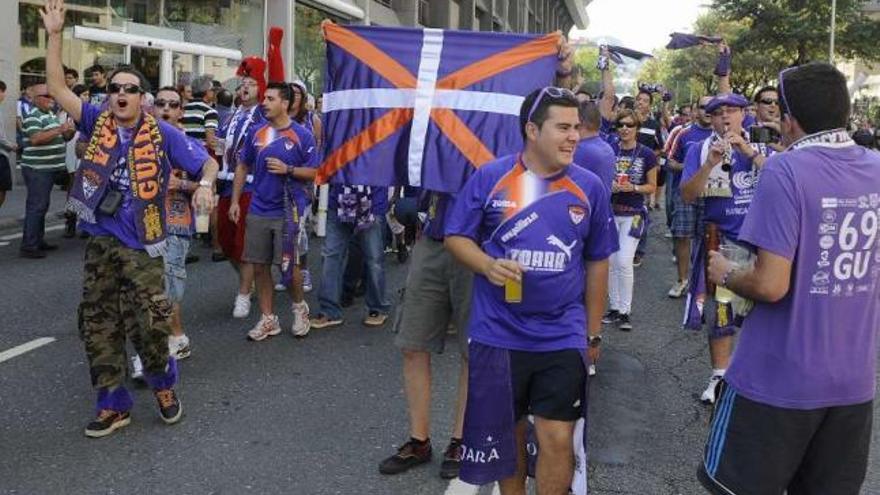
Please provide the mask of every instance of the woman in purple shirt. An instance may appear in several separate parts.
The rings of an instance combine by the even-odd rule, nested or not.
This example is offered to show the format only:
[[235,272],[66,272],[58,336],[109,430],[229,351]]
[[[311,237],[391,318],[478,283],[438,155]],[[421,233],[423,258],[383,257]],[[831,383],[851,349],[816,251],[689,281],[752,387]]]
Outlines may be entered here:
[[619,238],[620,249],[611,256],[609,278],[609,291],[610,307],[603,319],[603,323],[619,325],[620,330],[627,331],[633,330],[630,320],[634,276],[633,259],[645,225],[645,196],[655,192],[657,179],[656,158],[652,150],[637,142],[638,133],[641,123],[636,113],[628,108],[618,112],[615,124],[620,141],[611,144],[616,157],[616,176],[612,186],[612,207]]

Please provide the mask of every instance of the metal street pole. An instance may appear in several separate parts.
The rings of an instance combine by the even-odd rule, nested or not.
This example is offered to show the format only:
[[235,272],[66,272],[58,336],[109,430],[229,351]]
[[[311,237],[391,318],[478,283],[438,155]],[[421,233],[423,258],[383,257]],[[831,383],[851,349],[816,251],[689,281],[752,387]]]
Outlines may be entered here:
[[837,2],[836,0],[832,0],[831,16],[830,33],[829,59],[829,63],[834,64],[835,41],[836,21],[836,6]]

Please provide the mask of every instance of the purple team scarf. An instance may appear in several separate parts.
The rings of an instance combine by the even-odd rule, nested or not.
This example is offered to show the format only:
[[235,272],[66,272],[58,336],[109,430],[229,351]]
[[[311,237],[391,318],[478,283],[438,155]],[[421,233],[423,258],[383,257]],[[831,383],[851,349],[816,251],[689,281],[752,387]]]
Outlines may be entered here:
[[686,300],[683,325],[685,328],[693,330],[701,330],[705,320],[703,312],[707,294],[705,267],[707,255],[703,236],[696,236],[693,241],[690,261],[691,271],[689,279],[689,286]]
[[687,34],[678,32],[674,32],[669,35],[671,39],[666,46],[666,48],[671,50],[680,49],[707,44],[718,44],[724,40],[719,37],[714,37],[699,35]]
[[[166,233],[164,207],[165,192],[162,163],[165,157],[162,147],[162,137],[157,120],[151,115],[143,113],[137,125],[131,142],[127,147],[126,165],[128,166],[135,217],[135,225],[139,240],[152,258],[162,256],[166,248],[165,239]],[[109,186],[109,179],[126,147],[120,144],[116,121],[111,112],[107,109],[99,115],[79,168],[76,173],[68,201],[67,209],[77,214],[79,218],[88,223],[96,223],[95,210],[99,205]]]
[[368,229],[375,221],[375,217],[372,212],[372,189],[368,186],[356,185],[358,186],[343,186],[337,198],[338,202],[337,214],[339,219],[342,223],[346,223],[353,224],[355,233]]
[[297,246],[297,242],[299,231],[299,212],[294,197],[293,187],[295,179],[289,176],[285,182],[284,189],[284,228],[282,242],[282,260],[281,269],[282,275],[281,282],[285,287],[290,288],[293,282],[293,272],[298,260]]
[[[510,477],[516,472],[517,452],[509,351],[471,341],[469,345],[469,364],[468,393],[461,450],[461,462],[460,479],[466,483],[482,485]],[[571,488],[575,495],[587,495],[587,394],[586,390],[582,406],[582,417],[577,423],[575,430],[575,471]],[[534,432],[530,431],[527,443],[530,468],[528,473],[534,477],[534,466],[539,449]],[[587,366],[586,355],[583,366]],[[588,376],[586,389],[590,385]]]

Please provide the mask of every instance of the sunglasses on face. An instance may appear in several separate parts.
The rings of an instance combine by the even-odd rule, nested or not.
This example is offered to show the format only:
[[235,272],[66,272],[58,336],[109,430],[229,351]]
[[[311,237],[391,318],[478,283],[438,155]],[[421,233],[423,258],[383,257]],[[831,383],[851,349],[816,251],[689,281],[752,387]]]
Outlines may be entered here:
[[775,99],[762,99],[758,101],[761,102],[759,103],[766,105],[779,105],[779,101]]
[[178,109],[181,105],[179,101],[159,99],[154,101],[154,106],[162,108],[167,106],[173,109]]
[[116,94],[120,92],[120,90],[127,94],[139,94],[143,93],[143,89],[138,85],[130,83],[121,84],[117,83],[110,83],[108,86],[108,94]]
[[615,126],[619,129],[632,129],[636,128],[636,124],[631,122],[618,122]]
[[54,98],[49,94],[37,94],[39,95],[35,95],[35,97],[52,98]]
[[574,93],[567,89],[563,88],[549,86],[542,89],[536,98],[528,114],[527,122],[532,122],[532,117],[545,95],[547,95],[553,98],[569,98],[575,101],[577,101]]
[[705,110],[707,107],[707,105],[700,105],[697,107],[701,110]]

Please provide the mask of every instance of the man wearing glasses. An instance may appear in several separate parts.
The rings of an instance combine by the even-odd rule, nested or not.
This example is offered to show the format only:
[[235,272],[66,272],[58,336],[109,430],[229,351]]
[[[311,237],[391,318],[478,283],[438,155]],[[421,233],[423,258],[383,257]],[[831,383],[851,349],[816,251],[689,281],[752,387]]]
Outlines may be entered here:
[[[502,495],[525,494],[527,416],[533,416],[539,449],[536,468],[537,492],[544,494],[569,493],[575,471],[575,457],[583,449],[572,449],[576,422],[585,413],[586,353],[594,360],[598,357],[602,312],[607,292],[608,258],[617,248],[617,238],[610,207],[609,188],[593,173],[571,165],[578,138],[578,101],[570,91],[551,87],[537,90],[525,98],[519,116],[525,143],[522,153],[503,157],[478,169],[458,195],[446,222],[445,244],[455,258],[474,272],[469,338],[468,391],[462,447],[461,480],[477,485],[499,480]],[[585,459],[578,458],[579,480],[585,476]]]
[[[756,93],[754,99],[756,114],[754,123],[746,126],[752,137],[751,141],[757,144],[761,144],[773,151],[783,151],[784,147],[781,143],[780,113],[778,92],[774,86],[765,86]],[[763,128],[763,131],[757,130]]]
[[[173,388],[177,380],[177,362],[169,356],[168,339],[172,306],[164,290],[162,257],[167,250],[168,226],[165,215],[165,197],[172,168],[184,170],[193,177],[202,177],[193,195],[193,203],[203,208],[213,207],[213,187],[218,167],[210,160],[200,160],[184,134],[171,125],[142,112],[143,78],[133,68],[120,68],[109,78],[107,111],[85,103],[65,85],[61,58],[65,8],[63,0],[48,0],[41,12],[48,39],[46,60],[48,91],[77,124],[77,129],[90,140],[75,178],[68,206],[80,217],[80,227],[91,235],[85,250],[83,298],[78,311],[79,330],[86,348],[92,382],[97,390],[96,418],[85,427],[87,437],[103,437],[129,424],[133,398],[123,385],[126,368],[125,340],[129,337],[144,362],[146,381],[154,391],[162,421],[170,425],[182,418],[182,408]],[[120,328],[119,321],[130,317],[140,323],[134,328]]]
[[49,244],[44,240],[45,226],[45,217],[48,211],[55,175],[65,169],[66,142],[74,136],[74,126],[70,121],[60,122],[53,109],[55,101],[49,93],[46,84],[37,84],[31,88],[34,104],[29,112],[23,117],[22,126],[25,137],[21,162],[23,176],[27,190],[25,217],[20,256],[33,259],[44,258],[47,251],[58,249],[56,245]]

